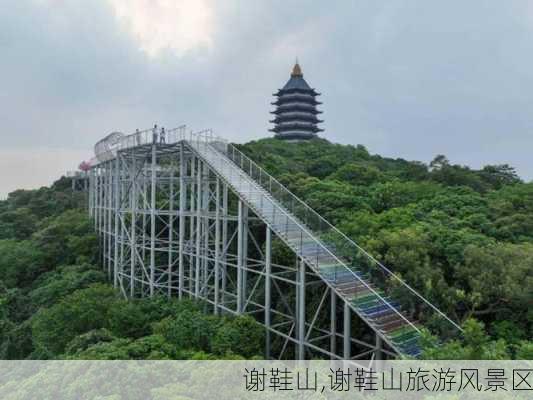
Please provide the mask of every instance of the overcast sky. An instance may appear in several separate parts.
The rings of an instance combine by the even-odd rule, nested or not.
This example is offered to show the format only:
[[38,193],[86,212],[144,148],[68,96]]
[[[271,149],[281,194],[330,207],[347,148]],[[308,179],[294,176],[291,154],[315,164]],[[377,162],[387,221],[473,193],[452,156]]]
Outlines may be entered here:
[[533,179],[533,1],[342,1],[334,2],[286,1],[132,0],[7,0],[0,8],[0,112],[1,128],[0,167],[0,199],[15,188],[31,188],[49,184],[65,170],[74,169],[82,159],[91,157],[93,143],[111,131],[129,132],[157,123],[170,128],[185,123],[193,129],[211,128],[220,135],[239,143],[268,136],[272,94],[287,81],[295,57],[299,58],[306,80],[321,93],[325,138],[335,142],[365,145],[373,153],[428,162],[437,154],[445,154],[452,162],[478,167],[488,164],[508,163],[516,167],[520,175],[527,180]]

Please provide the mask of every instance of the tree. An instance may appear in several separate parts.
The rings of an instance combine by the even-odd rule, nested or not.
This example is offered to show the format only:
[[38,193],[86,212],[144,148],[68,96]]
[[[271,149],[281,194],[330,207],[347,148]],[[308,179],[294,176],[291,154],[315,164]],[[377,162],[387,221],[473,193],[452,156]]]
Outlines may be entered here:
[[263,354],[258,350],[262,348],[264,341],[264,328],[259,325],[251,316],[240,316],[227,320],[219,326],[212,340],[212,351],[220,355],[231,353],[237,354],[247,358]]
[[75,337],[69,342],[65,349],[65,354],[71,356],[84,351],[90,347],[102,343],[113,342],[116,338],[109,330],[104,328],[95,329],[82,334]]
[[153,328],[154,333],[162,336],[170,343],[182,350],[191,349],[197,350],[210,351],[210,339],[216,330],[216,324],[220,322],[209,315],[209,317],[197,311],[189,310],[184,310],[173,317],[167,317],[160,322],[155,324]]
[[0,278],[8,288],[23,287],[28,285],[41,273],[48,269],[46,265],[43,261],[44,255],[42,251],[31,241],[0,240]]
[[446,167],[447,167],[451,164],[450,163],[446,156],[439,154],[430,162],[430,169],[433,171],[437,170],[441,170]]
[[487,247],[468,246],[465,250],[465,263],[458,269],[457,278],[465,282],[469,294],[468,309],[466,315],[486,318],[490,316],[497,321],[497,317],[508,318],[511,312],[515,319],[527,321],[527,314],[533,290],[533,278],[531,274],[531,270],[533,263],[533,245],[495,244]]
[[379,181],[382,179],[382,175],[380,171],[375,167],[370,165],[351,163],[342,166],[333,173],[330,178],[350,183],[352,185],[361,185],[365,186]]
[[499,165],[488,165],[483,168],[479,173],[482,179],[491,185],[494,189],[498,189],[506,185],[511,185],[516,184],[521,182],[521,181],[516,172],[515,168],[507,164],[503,164]]
[[33,308],[46,307],[50,306],[76,290],[85,288],[95,283],[102,283],[106,282],[106,277],[103,272],[88,264],[67,266],[60,267],[56,270],[41,275],[34,283],[34,289],[30,291],[28,295]]
[[423,353],[422,355],[424,359],[439,360],[501,360],[508,359],[510,355],[506,342],[502,339],[498,340],[490,340],[484,329],[484,324],[473,319],[468,319],[463,326],[464,331],[462,339],[457,339],[443,344],[439,344],[437,340],[426,333],[423,340]]
[[66,346],[74,337],[95,329],[106,328],[109,320],[109,311],[114,302],[118,301],[118,294],[110,285],[100,284],[94,284],[87,288],[78,290],[67,296],[58,303],[53,305],[49,308],[41,308],[32,318],[31,325],[34,344],[36,349],[56,356],[64,352]]
[[370,209],[364,195],[364,189],[361,190],[348,184],[335,181],[331,181],[327,180],[323,181],[313,180],[304,186],[301,191],[308,205],[326,218],[334,223],[338,219],[342,219],[348,210],[354,209],[359,210]]
[[142,310],[139,303],[134,300],[128,302],[124,301],[117,301],[112,304],[109,309],[109,330],[119,337],[139,338],[151,334],[151,322],[150,315]]
[[91,222],[83,210],[69,210],[56,217],[52,217],[44,222],[42,228],[34,234],[32,238],[43,254],[43,261],[52,266],[94,261],[97,250],[97,242]]
[[493,223],[495,237],[501,240],[517,243],[522,242],[533,242],[533,182],[526,184],[519,184],[504,186],[500,190],[489,193],[488,198],[489,216]]
[[385,211],[393,208],[405,206],[409,204],[433,198],[444,191],[440,185],[429,182],[403,182],[396,179],[374,185],[370,190],[370,204],[374,211],[379,212]]
[[0,239],[10,239],[23,240],[28,238],[35,231],[37,224],[37,220],[36,216],[32,214],[29,208],[22,207],[11,211],[6,211],[0,214]]
[[523,360],[533,360],[533,341],[522,341],[517,348],[516,355],[516,359]]

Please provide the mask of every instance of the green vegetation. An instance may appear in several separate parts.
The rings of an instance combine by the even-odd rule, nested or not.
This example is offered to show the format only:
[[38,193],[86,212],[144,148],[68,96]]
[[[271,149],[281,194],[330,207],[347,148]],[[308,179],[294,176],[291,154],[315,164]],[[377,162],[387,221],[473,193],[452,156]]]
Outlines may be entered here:
[[327,219],[414,287],[451,317],[465,326],[465,337],[440,347],[433,338],[427,337],[425,357],[430,358],[530,358],[533,345],[533,183],[523,183],[508,165],[487,166],[480,170],[452,164],[440,154],[429,165],[372,155],[362,146],[335,145],[321,139],[300,143],[287,143],[272,139],[264,139],[238,147]]
[[[478,170],[451,164],[444,156],[437,156],[430,165],[370,155],[365,148],[332,144],[322,139],[297,144],[267,139],[238,146],[316,210],[464,326],[465,336],[443,345],[430,336],[425,337],[425,358],[477,359],[533,358],[533,183],[523,183],[509,165],[488,166]],[[248,358],[262,356],[263,330],[249,317],[231,318],[207,315],[202,304],[161,298],[126,301],[107,282],[107,277],[96,265],[97,241],[82,205],[84,200],[70,193],[70,181],[62,178],[51,187],[32,191],[16,191],[0,204],[0,358],[137,359],[193,359]],[[276,241],[274,257],[278,263],[288,256]]]
[[264,346],[263,329],[250,317],[217,317],[203,313],[204,305],[191,301],[160,298],[127,301],[108,283],[105,274],[96,266],[97,240],[85,210],[80,207],[84,204],[82,195],[73,195],[70,190],[70,181],[62,178],[51,187],[32,191],[18,191],[11,193],[7,201],[0,202],[0,359],[236,359],[260,357]]

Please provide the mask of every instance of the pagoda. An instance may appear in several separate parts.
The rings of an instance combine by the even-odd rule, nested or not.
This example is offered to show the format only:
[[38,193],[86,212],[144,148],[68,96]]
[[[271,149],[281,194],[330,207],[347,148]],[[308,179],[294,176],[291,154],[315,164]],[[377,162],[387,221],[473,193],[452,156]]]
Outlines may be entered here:
[[284,87],[274,94],[278,99],[271,104],[276,106],[275,111],[270,112],[276,116],[270,122],[276,124],[270,131],[275,132],[275,137],[280,139],[291,140],[307,140],[317,137],[317,132],[324,131],[316,125],[324,121],[318,119],[317,115],[323,112],[316,109],[316,105],[322,104],[315,99],[321,94],[310,87],[303,77],[303,74],[300,66],[297,61],[294,66],[289,80]]

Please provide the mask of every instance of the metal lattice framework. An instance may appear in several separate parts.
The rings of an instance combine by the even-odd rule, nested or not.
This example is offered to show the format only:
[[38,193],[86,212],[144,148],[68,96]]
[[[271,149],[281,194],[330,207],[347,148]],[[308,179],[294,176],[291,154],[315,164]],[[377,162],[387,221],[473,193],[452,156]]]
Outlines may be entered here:
[[75,192],[88,192],[89,177],[89,173],[82,171],[69,171],[66,173],[66,177],[71,179],[72,191]]
[[[417,316],[426,316],[427,324],[437,321],[449,331],[457,329],[456,325],[424,298],[338,231],[249,159],[224,140],[213,136],[210,131],[187,134],[184,126],[167,131],[166,143],[158,143],[149,130],[113,139],[112,147],[102,142],[103,155],[95,154],[98,161],[89,172],[89,211],[99,236],[102,264],[115,286],[127,297],[163,295],[200,299],[209,304],[215,314],[252,315],[266,328],[266,358],[285,358],[380,359],[407,355],[418,356],[419,323],[413,322]],[[406,294],[413,306],[409,312],[393,299]],[[394,297],[373,282],[376,278],[387,286],[401,289]],[[288,260],[279,254],[292,254],[293,262],[282,266],[277,260]]]

